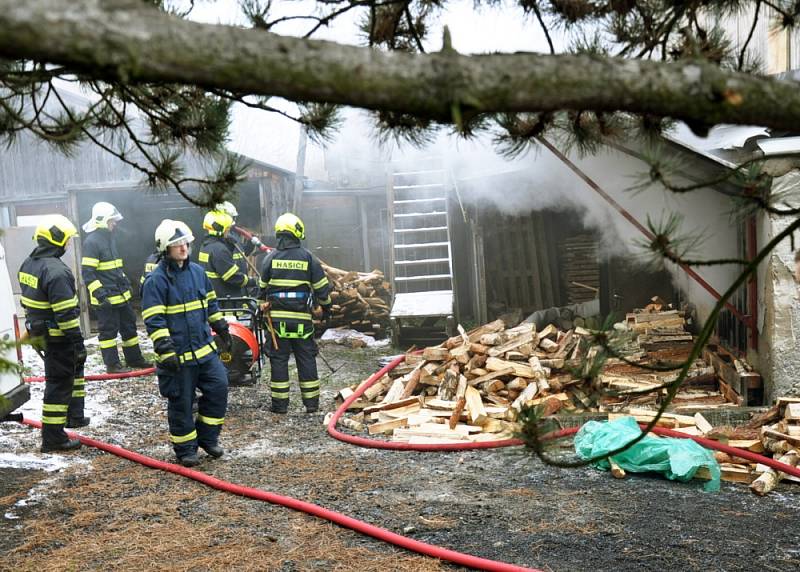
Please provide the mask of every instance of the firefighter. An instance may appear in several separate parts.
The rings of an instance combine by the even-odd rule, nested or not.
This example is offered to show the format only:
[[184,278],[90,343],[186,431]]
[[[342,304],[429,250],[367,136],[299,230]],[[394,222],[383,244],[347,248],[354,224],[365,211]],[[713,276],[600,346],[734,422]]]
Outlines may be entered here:
[[236,247],[236,243],[228,236],[233,223],[233,216],[221,210],[214,210],[207,213],[204,218],[203,227],[207,232],[207,236],[202,242],[198,258],[213,286],[221,303],[227,297],[239,297],[246,296],[248,289],[257,286],[257,278],[249,277],[247,273],[246,261],[242,253]]
[[90,419],[84,416],[84,368],[86,353],[79,321],[80,312],[74,276],[69,268],[61,259],[65,252],[69,239],[77,234],[77,228],[63,215],[51,215],[36,227],[34,236],[37,246],[19,268],[18,277],[21,288],[21,303],[26,313],[26,328],[34,346],[44,359],[46,381],[43,400],[42,419],[42,452],[71,450],[80,448],[81,442],[75,439],[70,440],[63,427],[81,427],[89,424]]
[[[247,265],[244,258],[250,256],[257,247],[261,245],[261,241],[255,235],[248,240],[244,239],[245,238],[234,231],[227,236],[234,244],[238,246],[234,253],[234,259],[237,263],[242,271],[247,273]],[[234,205],[230,201],[225,201],[215,206],[215,210],[224,212],[233,218],[232,228],[236,226],[238,211]],[[243,254],[239,252],[239,248]]]
[[[131,284],[123,270],[123,262],[119,255],[113,233],[116,225],[124,218],[112,204],[105,202],[97,202],[92,209],[92,218],[82,226],[88,235],[83,243],[82,276],[88,290],[91,304],[96,314],[98,325],[98,336],[102,357],[108,373],[130,372],[130,368],[147,368],[153,366],[143,356],[139,347],[135,316],[131,303]],[[128,367],[123,367],[119,358],[116,337],[121,334],[123,354]]]
[[271,410],[276,413],[286,413],[288,408],[290,384],[288,366],[289,357],[293,352],[296,361],[302,400],[307,412],[312,413],[318,411],[320,389],[315,358],[317,352],[311,310],[316,305],[321,306],[324,320],[328,317],[331,303],[329,282],[318,259],[300,245],[300,241],[305,238],[304,225],[298,217],[290,213],[285,213],[278,218],[275,225],[277,248],[266,257],[260,281],[261,291],[260,298],[266,300],[265,310],[269,313],[271,324],[270,330],[277,335],[278,349],[270,346],[271,384]]
[[[228,388],[227,373],[217,354],[217,346],[209,331],[208,324],[216,332],[220,351],[230,352],[231,340],[228,324],[219,310],[215,292],[200,265],[189,261],[189,246],[194,238],[188,226],[181,222],[165,219],[160,223],[155,232],[156,247],[160,254],[159,262],[144,283],[142,300],[143,316],[148,334],[152,340],[157,357],[157,371],[160,394],[168,399],[168,420],[171,442],[179,463],[188,467],[199,465],[197,454],[198,445],[211,457],[218,458],[225,454],[218,441],[227,408]],[[192,403],[197,388],[200,392],[197,418],[193,418]]]
[[152,272],[156,267],[158,263],[159,259],[159,254],[157,251],[152,253],[146,258],[143,272],[140,278],[139,285],[139,294],[141,299],[143,286],[146,279]]

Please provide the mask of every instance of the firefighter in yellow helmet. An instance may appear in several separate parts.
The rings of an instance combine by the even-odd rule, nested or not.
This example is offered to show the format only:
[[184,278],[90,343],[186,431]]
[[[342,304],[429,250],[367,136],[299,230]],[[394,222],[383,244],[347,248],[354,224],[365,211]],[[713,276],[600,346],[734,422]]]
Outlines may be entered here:
[[21,288],[21,302],[26,314],[26,330],[44,359],[46,377],[42,413],[42,452],[78,449],[82,445],[78,439],[70,440],[63,427],[81,427],[89,424],[90,420],[84,416],[84,368],[86,353],[79,321],[80,312],[74,276],[69,268],[61,259],[65,252],[69,240],[77,234],[77,228],[63,215],[53,215],[43,220],[36,228],[34,236],[37,245],[20,267],[18,277]]
[[331,303],[329,282],[318,259],[301,245],[300,241],[305,238],[305,229],[302,221],[295,214],[285,213],[278,218],[275,225],[277,248],[266,257],[260,279],[261,292],[260,297],[268,302],[273,330],[277,337],[278,347],[270,349],[271,379],[271,410],[276,413],[287,413],[290,387],[288,364],[290,355],[294,353],[297,366],[301,396],[307,412],[318,411],[320,388],[316,364],[316,348],[311,310],[318,305],[322,307],[323,315],[326,319]]
[[[131,368],[148,368],[153,365],[144,359],[139,345],[135,314],[131,304],[131,284],[123,269],[123,261],[119,253],[114,235],[117,224],[124,218],[112,203],[98,202],[92,207],[92,218],[82,226],[87,235],[83,242],[81,263],[83,280],[87,286],[91,304],[97,318],[98,336],[102,358],[109,373],[129,372]],[[123,354],[128,367],[123,367],[120,361],[117,345],[117,335],[120,335]]]
[[230,214],[221,210],[214,210],[207,213],[204,218],[203,228],[208,232],[201,245],[198,260],[203,267],[212,284],[220,302],[221,308],[233,307],[225,302],[225,297],[239,297],[246,296],[248,289],[253,288],[257,285],[257,278],[248,276],[245,255],[229,235],[234,219]]

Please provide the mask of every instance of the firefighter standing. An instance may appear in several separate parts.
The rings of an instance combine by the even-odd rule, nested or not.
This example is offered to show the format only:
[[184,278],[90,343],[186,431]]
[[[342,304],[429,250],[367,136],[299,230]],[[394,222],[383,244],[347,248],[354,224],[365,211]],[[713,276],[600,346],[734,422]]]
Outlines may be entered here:
[[90,301],[96,313],[98,325],[98,338],[103,360],[109,373],[116,373],[130,371],[120,363],[116,339],[119,332],[122,339],[122,347],[126,363],[131,368],[145,368],[153,366],[142,357],[138,341],[135,315],[130,303],[131,295],[131,284],[123,270],[123,262],[119,255],[113,233],[117,223],[124,218],[114,206],[106,202],[97,202],[92,209],[92,217],[82,228],[89,234],[83,242],[82,275],[90,296]]
[[70,440],[63,427],[81,427],[89,424],[90,419],[84,416],[84,368],[86,352],[79,322],[80,311],[74,275],[62,259],[69,239],[77,234],[77,228],[63,215],[52,215],[37,226],[34,235],[37,246],[21,265],[18,275],[21,291],[21,303],[26,312],[26,328],[35,345],[43,354],[46,381],[42,408],[42,452],[78,449],[82,445],[78,439]]
[[278,349],[270,347],[271,383],[271,410],[276,413],[287,413],[290,387],[288,364],[290,354],[294,352],[302,399],[308,413],[318,411],[320,388],[316,364],[316,347],[311,310],[316,303],[322,307],[323,316],[327,317],[331,303],[329,282],[318,259],[299,244],[305,238],[304,225],[298,217],[287,212],[277,219],[275,226],[277,249],[271,252],[265,260],[260,283],[262,289],[260,297],[268,302],[273,330],[277,337]]
[[214,210],[207,213],[203,222],[203,227],[208,233],[201,246],[198,258],[211,282],[221,304],[225,297],[241,297],[247,295],[247,289],[257,285],[257,278],[248,277],[246,263],[243,254],[236,249],[234,241],[228,235],[233,224],[233,216],[221,210]]
[[[216,352],[217,347],[210,334],[208,324],[216,332],[221,352],[230,351],[231,339],[227,323],[218,308],[216,295],[201,266],[189,261],[189,245],[194,239],[190,229],[183,222],[164,219],[155,230],[156,249],[162,254],[159,263],[146,280],[143,287],[142,315],[157,356],[157,371],[160,394],[168,399],[168,419],[171,443],[179,462],[186,467],[198,465],[197,446],[216,459],[225,453],[217,443],[226,412],[228,392],[227,373]],[[200,393],[197,419],[193,419],[192,404],[195,392],[199,387]]]

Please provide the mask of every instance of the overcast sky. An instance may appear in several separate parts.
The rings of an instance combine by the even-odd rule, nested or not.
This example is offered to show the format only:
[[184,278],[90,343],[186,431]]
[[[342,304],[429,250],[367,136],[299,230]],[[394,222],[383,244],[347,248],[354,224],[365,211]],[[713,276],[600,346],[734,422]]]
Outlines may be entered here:
[[[472,0],[454,0],[448,3],[448,8],[436,18],[436,28],[431,31],[426,42],[426,51],[437,51],[441,46],[443,25],[449,26],[454,48],[463,53],[530,51],[547,52],[548,48],[545,37],[535,20],[524,15],[520,9],[505,3],[498,8],[481,7],[476,10]],[[291,170],[295,170],[299,130],[294,122],[271,113],[238,107],[235,112],[231,133],[230,149],[248,156]],[[192,15],[192,19],[210,23],[247,24],[236,0],[198,1]],[[313,37],[343,43],[360,44],[357,20],[364,12],[343,15],[330,27],[319,30]],[[313,13],[315,2],[273,2],[273,17]],[[308,148],[306,175],[318,178],[324,178],[324,168],[321,149]],[[300,19],[275,26],[274,32],[289,35],[302,35],[314,24]],[[564,41],[557,36],[556,43]]]

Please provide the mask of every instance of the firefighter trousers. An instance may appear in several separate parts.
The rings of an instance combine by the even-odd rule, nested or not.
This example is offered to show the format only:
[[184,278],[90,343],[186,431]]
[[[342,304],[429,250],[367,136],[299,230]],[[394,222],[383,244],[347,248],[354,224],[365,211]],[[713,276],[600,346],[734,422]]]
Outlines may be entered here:
[[116,338],[119,333],[121,337],[123,353],[127,364],[140,364],[145,361],[139,347],[135,313],[129,303],[104,307],[100,306],[95,306],[98,328],[98,338],[103,360],[106,367],[120,364]]
[[[214,354],[211,359],[199,364],[184,364],[177,373],[159,369],[158,373],[159,389],[162,396],[168,398],[168,421],[171,440],[176,456],[180,458],[196,453],[198,446],[217,445],[227,408],[228,390],[227,372],[218,356]],[[195,419],[192,411],[194,398],[197,388],[201,394],[198,401],[198,414]]]
[[290,355],[294,354],[298,372],[299,384],[303,403],[309,412],[317,411],[319,406],[320,384],[318,377],[316,360],[317,348],[315,340],[311,337],[305,339],[277,337],[278,349],[270,348],[269,354],[271,370],[271,408],[273,412],[286,413],[288,409],[290,384],[288,367]]
[[43,430],[42,435],[43,443],[47,445],[56,445],[67,441],[68,437],[64,429],[66,422],[70,419],[78,421],[84,417],[85,386],[84,371],[85,361],[78,361],[74,345],[69,341],[48,337],[46,350],[44,356],[45,380],[42,415]]

